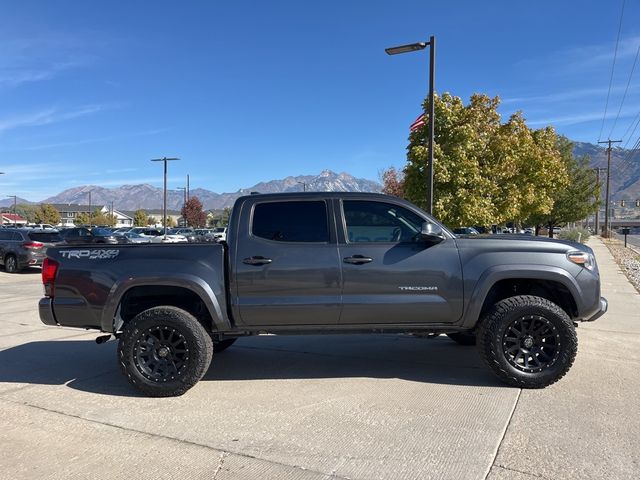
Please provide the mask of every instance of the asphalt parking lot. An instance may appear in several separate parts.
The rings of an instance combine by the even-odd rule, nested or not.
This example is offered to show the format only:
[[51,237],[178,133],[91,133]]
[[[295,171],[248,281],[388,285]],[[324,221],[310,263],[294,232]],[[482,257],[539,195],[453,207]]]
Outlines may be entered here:
[[600,241],[591,241],[601,267],[603,294],[610,302],[609,312],[595,323],[579,325],[579,355],[570,373],[557,384],[542,390],[522,390],[505,386],[485,367],[473,347],[462,347],[443,337],[429,339],[390,335],[279,337],[272,336],[241,339],[226,352],[216,355],[205,379],[181,398],[145,399],[130,388],[116,366],[114,342],[96,346],[95,333],[43,326],[37,317],[37,301],[41,295],[39,269],[13,276],[0,271],[0,419],[0,479],[84,478],[323,479],[627,479],[640,477],[640,295],[623,276]]

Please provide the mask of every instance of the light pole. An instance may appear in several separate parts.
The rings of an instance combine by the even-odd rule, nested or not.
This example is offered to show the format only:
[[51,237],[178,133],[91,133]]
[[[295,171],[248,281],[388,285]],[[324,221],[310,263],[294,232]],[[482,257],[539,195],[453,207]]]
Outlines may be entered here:
[[163,218],[164,234],[164,238],[166,241],[167,229],[167,161],[176,161],[180,159],[176,157],[170,158],[164,157],[157,159],[152,159],[151,162],[158,162],[162,161],[164,164],[164,187],[163,191],[164,195],[163,206]]
[[298,181],[297,184],[302,184],[303,186],[303,192],[306,192],[306,182],[302,182]]
[[[183,192],[183,207],[182,211],[186,213],[185,206],[186,208],[187,198],[187,187],[179,187],[176,189],[184,191]],[[183,212],[183,226],[186,227],[188,226],[185,214]]]
[[430,36],[429,42],[421,42],[384,49],[388,55],[393,55],[422,50],[428,45],[430,47],[429,68],[429,132],[428,151],[427,180],[428,193],[427,200],[427,210],[429,214],[433,214],[433,173],[434,151],[433,147],[435,130],[434,128],[435,120],[434,95],[435,81],[435,51],[436,43],[435,36]]

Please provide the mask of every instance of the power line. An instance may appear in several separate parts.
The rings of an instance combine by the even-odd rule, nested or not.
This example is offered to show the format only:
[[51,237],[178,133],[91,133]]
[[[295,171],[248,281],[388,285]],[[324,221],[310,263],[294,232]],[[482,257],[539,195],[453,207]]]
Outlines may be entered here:
[[611,137],[616,125],[626,98],[627,94],[632,78],[640,52],[640,44],[637,50],[626,87],[623,95],[622,100],[615,119],[613,125],[609,134],[609,137]]
[[625,0],[623,0],[622,4],[622,8],[621,12],[619,25],[614,52],[614,55],[611,72],[610,79],[603,118],[601,127],[600,132],[598,138],[598,142],[600,141],[606,118],[608,106],[612,84],[613,79],[618,48],[621,29],[624,14]]
[[[625,138],[627,134],[631,129],[633,126],[635,122],[637,124],[636,125],[633,129],[633,133],[639,124],[636,122],[640,122],[640,110],[636,115],[636,117],[632,120],[630,124],[625,131],[621,138]],[[633,136],[632,132],[627,141],[626,145],[625,143],[625,148],[628,143]]]

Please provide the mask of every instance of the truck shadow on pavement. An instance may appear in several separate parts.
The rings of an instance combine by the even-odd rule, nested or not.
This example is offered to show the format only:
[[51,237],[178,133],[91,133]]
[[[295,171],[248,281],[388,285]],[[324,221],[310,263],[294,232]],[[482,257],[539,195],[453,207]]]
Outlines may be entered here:
[[[432,340],[401,335],[327,335],[323,336],[252,337],[239,339],[230,349],[214,355],[212,365],[202,381],[206,384],[219,381],[345,378],[396,378],[414,382],[482,387],[506,387],[485,367],[474,347],[460,346],[442,336]],[[106,395],[135,397],[140,396],[128,383],[116,364],[116,341],[100,346],[89,340],[60,340],[31,342],[0,351],[0,393],[26,385],[64,385],[77,390]]]

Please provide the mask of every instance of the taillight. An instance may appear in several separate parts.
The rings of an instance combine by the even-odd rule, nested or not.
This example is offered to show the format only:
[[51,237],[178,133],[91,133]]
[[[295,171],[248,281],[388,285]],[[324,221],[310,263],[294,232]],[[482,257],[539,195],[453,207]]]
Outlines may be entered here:
[[28,249],[39,249],[44,247],[44,244],[40,242],[34,241],[30,241],[32,242],[25,242],[21,245],[25,248]]
[[45,291],[45,295],[52,297],[54,296],[54,287],[55,279],[59,265],[58,262],[49,258],[45,258],[43,262],[42,269],[42,282],[44,286]]

